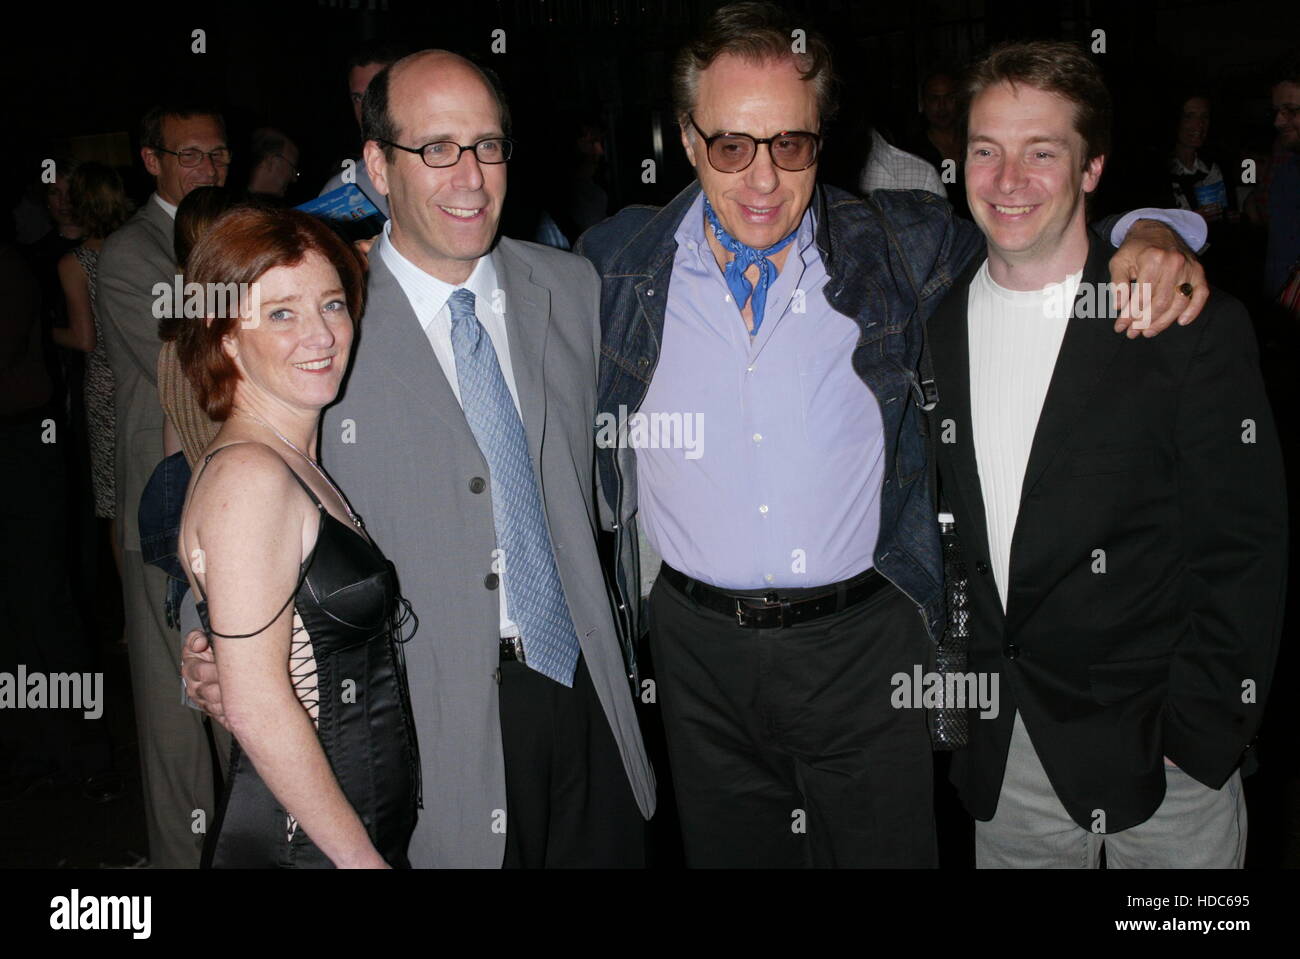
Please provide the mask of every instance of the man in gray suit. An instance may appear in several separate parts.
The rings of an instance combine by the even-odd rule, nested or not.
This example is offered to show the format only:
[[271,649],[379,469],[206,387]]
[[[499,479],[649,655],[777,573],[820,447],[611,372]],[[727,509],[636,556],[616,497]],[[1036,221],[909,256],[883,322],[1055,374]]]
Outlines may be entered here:
[[[323,418],[322,459],[397,569],[401,587],[420,621],[406,656],[423,773],[423,807],[409,851],[416,867],[635,866],[644,864],[644,821],[654,809],[654,778],[646,757],[596,546],[597,514],[593,489],[599,281],[589,262],[571,254],[505,238],[492,248],[505,194],[509,115],[494,81],[468,61],[444,51],[425,51],[399,61],[375,77],[367,91],[363,122],[368,173],[390,202],[392,218],[370,253],[367,306],[344,396]],[[193,653],[205,644],[191,633],[185,671],[192,697],[219,716],[215,671]]]
[[137,515],[143,488],[163,455],[163,415],[157,391],[156,370],[159,348],[155,285],[161,283],[170,291],[174,283],[173,223],[177,205],[194,187],[224,184],[230,160],[222,117],[207,111],[155,108],[142,121],[141,158],[155,181],[155,192],[134,216],[105,241],[98,265],[98,302],[108,359],[115,376],[117,529],[123,551],[124,616],[137,725],[151,864],[163,868],[198,867],[202,835],[194,831],[194,811],[213,809],[213,780],[209,749],[200,716],[184,707],[176,693],[174,677],[180,650],[180,635],[167,624],[164,612],[167,574],[143,561]]

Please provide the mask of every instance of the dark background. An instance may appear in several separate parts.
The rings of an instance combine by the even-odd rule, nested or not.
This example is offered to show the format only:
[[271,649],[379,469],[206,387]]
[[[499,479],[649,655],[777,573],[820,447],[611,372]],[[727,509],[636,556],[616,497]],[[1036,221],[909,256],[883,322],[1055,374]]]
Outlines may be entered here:
[[[363,40],[390,37],[418,47],[447,47],[475,57],[498,71],[510,98],[518,143],[510,174],[512,204],[544,198],[572,117],[597,117],[606,131],[603,179],[612,212],[629,203],[666,203],[691,177],[672,120],[668,76],[677,47],[721,4],[707,0],[501,0],[463,4],[417,0],[295,0],[275,2],[219,4],[51,6],[40,28],[9,31],[0,81],[10,103],[5,120],[13,135],[6,158],[36,190],[41,159],[70,153],[122,166],[132,197],[141,202],[152,189],[138,159],[138,118],[152,103],[176,99],[209,102],[224,112],[235,160],[228,183],[243,186],[249,132],[265,124],[284,130],[300,147],[302,178],[287,197],[293,204],[309,199],[360,145],[345,84],[347,55]],[[1223,158],[1267,154],[1273,139],[1266,66],[1300,39],[1300,3],[1188,2],[910,0],[888,4],[823,1],[785,4],[831,38],[842,83],[840,116],[828,130],[820,176],[852,190],[862,163],[869,124],[876,123],[897,139],[917,126],[919,82],[936,65],[960,66],[997,40],[1034,37],[1074,39],[1091,46],[1093,30],[1105,30],[1106,52],[1094,57],[1106,74],[1116,106],[1115,143],[1095,208],[1099,212],[1165,201],[1142,193],[1142,161],[1172,141],[1169,93],[1192,82],[1216,95],[1210,138]],[[121,864],[124,849],[144,843],[138,789],[125,802],[94,808],[37,796],[0,809],[0,865]],[[1295,763],[1295,655],[1287,639],[1259,750],[1264,769],[1247,783],[1251,819],[1249,867],[1300,865],[1300,786]],[[969,825],[944,783],[939,792],[945,866],[969,866]],[[121,747],[118,768],[135,777],[134,728],[130,708],[110,692],[108,720]],[[654,826],[656,864],[678,863],[671,798],[665,793]],[[1296,419],[1290,408],[1276,410],[1295,488]],[[652,707],[644,707],[648,739],[662,780],[667,778]],[[1273,380],[1294,380],[1289,357],[1268,354]],[[126,677],[121,655],[106,662],[109,687]],[[115,638],[111,610],[98,619],[105,646]],[[206,53],[190,52],[195,29],[206,31]],[[505,30],[506,53],[492,53],[493,30]],[[656,160],[655,183],[641,181],[645,159]]]
[[[442,46],[476,56],[499,72],[511,100],[519,143],[511,171],[512,190],[543,190],[547,163],[565,117],[593,114],[607,128],[607,186],[613,211],[632,202],[662,203],[676,193],[690,175],[671,117],[668,76],[676,49],[720,3],[703,0],[501,0],[460,4],[419,0],[290,0],[278,3],[237,1],[218,5],[151,4],[58,8],[60,21],[34,33],[10,33],[2,86],[14,101],[8,121],[28,171],[42,158],[68,150],[72,138],[124,132],[136,150],[138,117],[155,101],[176,96],[210,102],[224,110],[236,159],[230,182],[243,182],[239,160],[251,129],[266,124],[283,129],[301,148],[303,176],[290,200],[307,200],[360,146],[345,87],[346,57],[357,43],[375,37],[396,38],[420,47]],[[1271,142],[1271,116],[1264,68],[1283,49],[1300,41],[1300,4],[1280,2],[1121,2],[1117,0],[1044,0],[994,3],[977,0],[912,0],[890,4],[823,1],[785,4],[831,38],[843,83],[841,115],[831,128],[821,176],[836,185],[853,187],[864,151],[866,123],[871,119],[898,136],[910,131],[917,117],[917,89],[925,70],[939,63],[959,67],[993,41],[1030,37],[1069,38],[1091,44],[1093,30],[1105,30],[1106,52],[1098,57],[1116,99],[1116,144],[1102,188],[1114,194],[1135,151],[1165,142],[1171,125],[1163,105],[1169,89],[1194,78],[1218,93],[1210,140],[1234,151]],[[132,194],[149,193],[139,162],[133,158]],[[657,183],[640,182],[644,159],[657,160]],[[191,31],[206,30],[206,54],[191,53]],[[492,32],[505,30],[506,53],[491,53]],[[1128,198],[1114,195],[1101,203],[1107,209]]]

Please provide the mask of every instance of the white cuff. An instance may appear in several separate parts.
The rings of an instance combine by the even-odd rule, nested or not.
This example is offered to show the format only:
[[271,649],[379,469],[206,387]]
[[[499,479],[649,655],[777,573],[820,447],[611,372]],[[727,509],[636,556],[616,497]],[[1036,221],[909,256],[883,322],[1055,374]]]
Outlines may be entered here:
[[1142,219],[1156,220],[1164,223],[1177,233],[1190,248],[1198,253],[1203,249],[1208,235],[1208,228],[1203,217],[1192,211],[1177,209],[1141,208],[1124,214],[1113,228],[1110,239],[1113,246],[1119,247],[1136,221]]

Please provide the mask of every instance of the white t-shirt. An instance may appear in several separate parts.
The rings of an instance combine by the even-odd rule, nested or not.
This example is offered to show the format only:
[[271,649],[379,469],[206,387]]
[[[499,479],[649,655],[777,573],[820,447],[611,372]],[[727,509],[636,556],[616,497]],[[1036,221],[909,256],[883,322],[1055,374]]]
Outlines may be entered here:
[[991,566],[1005,612],[1008,590],[1010,552],[1026,468],[1042,407],[1053,373],[1082,271],[1069,276],[1061,286],[1026,292],[1007,290],[991,280],[987,260],[971,283],[968,295],[968,320],[971,416],[977,466],[985,510]]

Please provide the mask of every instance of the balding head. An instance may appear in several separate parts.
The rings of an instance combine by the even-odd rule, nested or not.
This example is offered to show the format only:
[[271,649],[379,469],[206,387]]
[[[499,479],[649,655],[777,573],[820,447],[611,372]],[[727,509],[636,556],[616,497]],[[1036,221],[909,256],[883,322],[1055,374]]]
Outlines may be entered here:
[[[416,146],[401,138],[411,135],[411,131],[401,129],[391,109],[392,98],[404,92],[417,97],[422,90],[435,90],[447,84],[458,85],[475,80],[486,88],[496,103],[501,131],[508,137],[511,125],[508,105],[495,74],[480,67],[464,57],[451,51],[432,49],[411,54],[386,67],[369,83],[363,103],[361,120],[363,140],[377,140]],[[385,145],[384,149],[387,159],[392,160],[392,147]]]
[[[373,184],[388,198],[391,215],[390,239],[398,252],[427,273],[452,284],[463,283],[493,243],[506,192],[506,160],[510,153],[503,102],[490,76],[465,58],[445,51],[425,51],[398,61],[374,79],[366,95],[363,119],[365,123],[365,162]],[[421,155],[422,148],[436,143],[431,150],[432,166]]]

